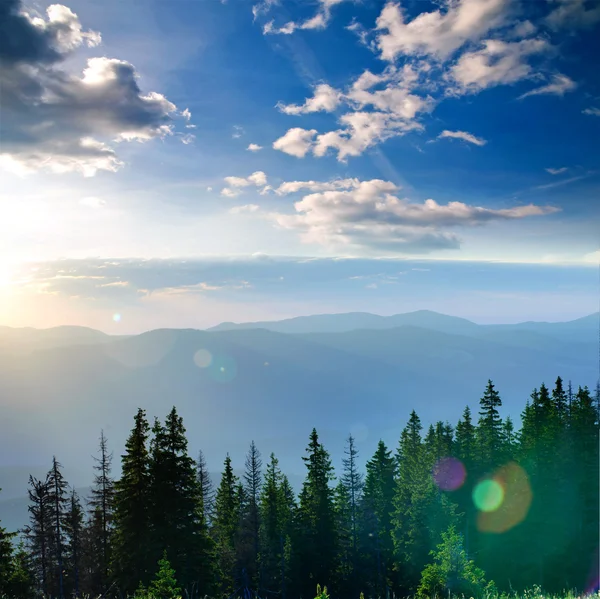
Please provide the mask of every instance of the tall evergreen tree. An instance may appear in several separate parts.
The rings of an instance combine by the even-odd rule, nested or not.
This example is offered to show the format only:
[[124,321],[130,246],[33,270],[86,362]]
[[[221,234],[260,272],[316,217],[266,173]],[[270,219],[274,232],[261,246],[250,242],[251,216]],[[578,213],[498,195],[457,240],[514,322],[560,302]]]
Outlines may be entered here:
[[359,505],[361,501],[364,485],[363,476],[358,467],[358,453],[353,436],[349,435],[346,443],[345,456],[342,461],[343,463],[343,473],[341,479],[342,483],[346,489],[349,502],[350,528],[351,538],[351,550],[350,559],[352,567],[353,580],[356,585],[356,576],[358,556]]
[[333,468],[329,454],[320,442],[316,429],[312,430],[307,450],[307,454],[303,459],[307,468],[307,475],[300,494],[299,517],[302,530],[299,549],[301,558],[304,585],[309,585],[300,592],[306,594],[318,584],[326,584],[333,579],[336,568],[337,540],[335,524],[334,490],[329,483],[334,480]]
[[149,471],[150,478],[149,497],[150,535],[150,548],[154,561],[158,561],[165,550],[169,556],[169,560],[178,573],[178,581],[185,589],[195,585],[201,593],[206,593],[212,584],[212,573],[210,559],[212,547],[201,511],[200,497],[201,493],[197,481],[195,464],[187,451],[187,440],[182,418],[173,407],[162,426],[156,419],[153,429],[154,438],[150,442],[151,449]]
[[200,450],[196,464],[197,480],[200,491],[201,512],[207,525],[211,525],[214,513],[215,491],[212,479],[211,479],[205,457],[202,451]]
[[65,517],[66,557],[67,571],[69,574],[69,583],[67,586],[71,594],[76,597],[80,597],[81,585],[81,571],[83,547],[84,514],[78,494],[73,488],[70,494],[68,507]]
[[25,527],[24,531],[31,560],[33,573],[36,580],[37,586],[43,595],[50,594],[49,582],[52,566],[50,545],[52,538],[51,534],[53,523],[52,519],[51,500],[48,477],[43,481],[30,476],[28,494],[30,504],[28,508],[30,516],[30,523]]
[[50,551],[53,556],[55,567],[53,582],[52,586],[53,592],[57,594],[58,599],[63,599],[65,595],[64,584],[64,550],[66,541],[65,532],[65,523],[68,501],[68,484],[64,478],[61,471],[62,466],[53,455],[52,467],[48,474],[49,505],[52,523],[50,539]]
[[101,431],[99,442],[99,457],[94,456],[95,463],[94,468],[96,472],[89,502],[92,511],[98,510],[101,521],[101,539],[102,553],[99,560],[100,590],[105,590],[109,579],[109,568],[111,557],[112,529],[114,513],[115,491],[114,481],[111,475],[113,454],[108,451],[107,441],[103,431]]
[[134,422],[134,426],[126,442],[125,452],[121,457],[121,477],[115,484],[115,508],[114,512],[115,528],[114,546],[112,557],[112,569],[119,587],[124,592],[133,592],[140,583],[147,584],[151,573],[148,553],[150,517],[149,510],[149,459],[148,446],[149,426],[144,409],[138,409]]
[[236,562],[235,545],[239,514],[238,478],[234,475],[230,456],[227,454],[224,464],[224,469],[216,495],[215,506],[214,531],[219,559],[219,572],[221,577],[220,588],[221,593],[230,593],[234,591],[235,572]]
[[262,476],[262,462],[261,455],[253,440],[246,456],[244,479],[244,488],[246,500],[246,507],[243,520],[243,526],[246,538],[244,566],[253,587],[261,586],[258,555],[260,551],[260,538],[259,534],[260,526],[260,496]]
[[499,394],[491,380],[488,380],[487,387],[480,401],[480,405],[478,433],[478,450],[479,454],[478,459],[481,471],[484,473],[495,467],[498,462],[500,449],[502,441],[502,420],[498,409],[503,405]]

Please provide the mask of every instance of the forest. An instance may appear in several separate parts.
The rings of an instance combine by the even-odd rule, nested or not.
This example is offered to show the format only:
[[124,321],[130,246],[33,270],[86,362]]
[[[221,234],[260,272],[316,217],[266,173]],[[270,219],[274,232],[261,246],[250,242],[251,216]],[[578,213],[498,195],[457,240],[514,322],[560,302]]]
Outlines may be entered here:
[[337,473],[316,429],[309,433],[305,456],[305,481],[296,493],[273,453],[265,458],[251,441],[241,477],[235,475],[231,457],[225,456],[220,484],[213,485],[204,455],[189,456],[186,428],[175,406],[162,422],[138,409],[123,452],[119,479],[113,476],[113,452],[101,431],[91,496],[81,498],[66,482],[59,459],[53,456],[45,479],[29,478],[29,523],[22,531],[7,531],[0,525],[0,598],[10,599],[86,597],[127,598],[280,597],[284,599],[313,598],[319,584],[319,595],[339,599],[450,596],[480,597],[494,593],[519,592],[537,586],[549,594],[571,590],[580,595],[598,590],[599,472],[600,385],[593,394],[588,387],[575,388],[558,377],[551,389],[542,383],[525,402],[518,430],[509,416],[503,419],[501,395],[489,380],[476,411],[466,407],[456,425],[441,421],[425,427],[414,409],[394,449],[380,442],[364,468],[353,436],[348,436],[342,465]]

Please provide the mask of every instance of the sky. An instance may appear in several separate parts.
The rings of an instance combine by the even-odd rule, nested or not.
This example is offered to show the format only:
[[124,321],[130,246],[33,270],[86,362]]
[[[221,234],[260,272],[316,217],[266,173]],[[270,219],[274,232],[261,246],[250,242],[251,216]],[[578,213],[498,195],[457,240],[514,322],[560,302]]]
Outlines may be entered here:
[[0,325],[44,327],[70,323],[129,333],[165,326],[210,326],[222,321],[260,320],[323,312],[370,311],[383,315],[425,308],[487,322],[572,319],[598,310],[600,242],[600,87],[596,58],[600,53],[600,3],[581,0],[458,0],[418,1],[286,0],[70,1],[66,4],[0,0],[0,180]]

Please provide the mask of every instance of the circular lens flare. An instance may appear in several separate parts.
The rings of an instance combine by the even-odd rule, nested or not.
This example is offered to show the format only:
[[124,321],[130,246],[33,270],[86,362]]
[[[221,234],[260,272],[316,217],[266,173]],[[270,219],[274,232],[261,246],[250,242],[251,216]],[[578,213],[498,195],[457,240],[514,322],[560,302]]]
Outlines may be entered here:
[[501,484],[497,481],[493,479],[486,479],[477,484],[473,492],[473,499],[475,504],[478,509],[484,512],[493,512],[499,508],[504,498],[504,490]]
[[193,359],[195,364],[200,368],[205,368],[211,365],[212,359],[212,354],[208,350],[204,349],[200,349],[195,352]]
[[118,323],[119,322],[121,321],[121,314],[119,313],[115,313],[112,318],[114,322]]
[[439,460],[435,465],[433,471],[433,477],[435,482],[440,489],[446,491],[454,491],[462,486],[466,478],[466,471],[464,466],[460,460],[452,457],[446,457]]

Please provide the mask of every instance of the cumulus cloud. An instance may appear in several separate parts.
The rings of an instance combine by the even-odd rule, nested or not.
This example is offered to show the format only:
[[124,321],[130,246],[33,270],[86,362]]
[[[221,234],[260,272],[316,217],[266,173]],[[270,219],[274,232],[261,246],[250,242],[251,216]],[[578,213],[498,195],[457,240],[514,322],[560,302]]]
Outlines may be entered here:
[[432,56],[443,60],[466,43],[479,40],[490,31],[505,23],[509,5],[509,0],[456,0],[458,1],[445,3],[445,10],[440,9],[430,12],[423,12],[410,21],[406,22],[406,14],[400,3],[388,2],[383,9],[376,22],[377,35],[375,43],[382,59],[392,61],[400,55],[415,56]]
[[528,57],[548,51],[551,45],[543,38],[535,38],[512,42],[506,42],[499,40],[485,40],[480,49],[462,54],[446,75],[446,79],[454,84],[448,92],[457,94],[476,93],[493,86],[516,83],[532,75],[533,70],[528,61]]
[[[426,64],[406,65],[402,68],[389,67],[382,73],[377,75],[367,70],[342,93],[327,86],[328,92],[321,94],[317,94],[300,106],[292,105],[291,114],[298,114],[324,108],[323,97],[335,98],[335,107],[343,102],[351,109],[338,119],[340,128],[319,134],[314,130],[309,131],[299,128],[290,129],[284,136],[275,142],[274,148],[298,157],[303,157],[310,151],[317,157],[324,156],[331,150],[337,153],[338,160],[343,162],[350,156],[357,156],[374,145],[392,137],[403,135],[407,132],[423,128],[416,118],[422,113],[431,111],[435,103],[429,95],[425,96],[414,93],[414,89],[423,84],[423,79],[427,77],[428,68]],[[310,103],[316,98],[322,99],[314,105]],[[333,109],[334,104],[330,103],[329,108]]]
[[474,135],[467,132],[461,131],[455,131],[443,130],[438,137],[438,139],[447,138],[460,139],[467,142],[479,146],[484,146],[487,142],[485,139],[477,137]]
[[301,128],[291,128],[280,138],[273,143],[273,148],[281,151],[285,153],[302,159],[312,147],[314,137],[317,133],[315,129],[308,130]]
[[98,170],[115,171],[123,166],[110,142],[119,141],[143,141],[172,134],[172,115],[176,110],[176,106],[156,91],[144,94],[138,84],[138,76],[133,66],[126,61],[102,57],[89,59],[81,76],[64,69],[64,60],[82,45],[93,47],[100,43],[100,34],[93,31],[84,31],[78,18],[68,7],[53,4],[46,10],[46,18],[32,17],[22,10],[18,0],[6,0],[0,9],[0,81],[3,116],[0,122],[0,135],[2,146],[0,162],[5,167],[23,174],[42,169],[58,173],[73,171],[92,177]]
[[552,82],[521,95],[518,99],[523,99],[530,96],[539,95],[557,95],[561,96],[568,92],[572,91],[578,86],[575,82],[567,76],[562,74],[557,74],[553,76]]
[[600,21],[600,5],[594,0],[552,0],[555,7],[546,18],[546,22],[552,29],[557,30],[563,28],[583,28],[590,27]]
[[318,112],[322,111],[327,112],[333,112],[338,106],[340,102],[340,93],[328,84],[323,83],[316,86],[312,97],[306,99],[302,105],[285,105],[281,103],[277,103],[277,108],[283,113],[291,115],[297,115]]
[[430,198],[422,203],[413,203],[397,197],[398,187],[391,182],[380,180],[369,180],[343,190],[331,190],[308,194],[294,204],[295,214],[276,214],[270,215],[279,226],[300,231],[305,242],[329,245],[353,245],[366,247],[390,249],[403,252],[424,252],[436,249],[455,249],[460,247],[460,240],[456,234],[447,230],[455,227],[476,226],[495,221],[507,221],[550,214],[559,210],[553,207],[530,205],[504,209],[494,209],[468,205],[461,202],[451,202],[442,206]]
[[257,152],[264,148],[263,147],[259,145],[254,143],[250,143],[247,148],[247,150],[253,152]]
[[560,168],[548,168],[544,169],[550,174],[553,175],[557,175],[565,173],[568,169],[567,167],[562,167]]
[[235,198],[241,194],[241,188],[244,188],[252,186],[261,187],[263,192],[267,186],[267,175],[262,171],[256,171],[247,177],[229,176],[224,178],[225,183],[226,181],[228,187],[223,188],[221,191],[221,195],[231,198]]

